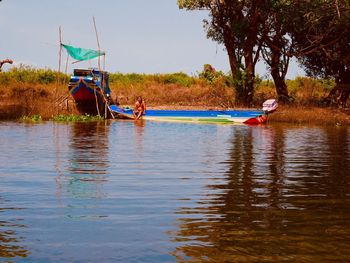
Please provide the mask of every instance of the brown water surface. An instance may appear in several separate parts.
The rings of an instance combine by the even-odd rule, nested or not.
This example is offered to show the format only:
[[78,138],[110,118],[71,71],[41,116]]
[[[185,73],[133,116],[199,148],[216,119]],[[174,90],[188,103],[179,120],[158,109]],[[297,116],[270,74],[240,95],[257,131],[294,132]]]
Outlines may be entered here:
[[274,126],[208,125],[173,123],[110,121],[108,122],[63,124],[48,122],[33,124],[0,121],[0,261],[9,262],[294,262],[350,262],[350,127],[317,127],[278,125]]

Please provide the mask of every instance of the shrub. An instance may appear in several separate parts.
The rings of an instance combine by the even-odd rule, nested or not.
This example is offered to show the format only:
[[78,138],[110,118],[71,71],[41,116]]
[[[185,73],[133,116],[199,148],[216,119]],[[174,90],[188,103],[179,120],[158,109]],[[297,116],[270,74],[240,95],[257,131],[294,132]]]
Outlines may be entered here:
[[204,79],[208,82],[212,84],[221,79],[225,78],[225,76],[223,72],[221,71],[216,71],[214,67],[213,67],[209,64],[205,64],[203,67],[203,71],[199,73],[199,78]]
[[52,117],[51,120],[59,122],[82,122],[97,121],[104,120],[103,117],[99,116],[94,116],[87,114],[83,115],[57,115]]
[[22,116],[21,120],[27,122],[38,122],[42,121],[42,117],[39,115],[35,115],[31,116]]
[[49,69],[36,69],[32,67],[24,65],[20,65],[19,67],[15,67],[6,72],[2,72],[0,75],[0,85],[8,85],[14,82],[26,83],[33,84],[48,84],[56,82],[58,79],[62,81],[68,82],[69,76],[65,74],[56,72],[56,71]]
[[194,78],[187,75],[187,74],[181,72],[177,72],[179,73],[167,74],[163,75],[164,81],[163,79],[164,84],[176,84],[182,86],[188,87],[194,84],[195,82]]

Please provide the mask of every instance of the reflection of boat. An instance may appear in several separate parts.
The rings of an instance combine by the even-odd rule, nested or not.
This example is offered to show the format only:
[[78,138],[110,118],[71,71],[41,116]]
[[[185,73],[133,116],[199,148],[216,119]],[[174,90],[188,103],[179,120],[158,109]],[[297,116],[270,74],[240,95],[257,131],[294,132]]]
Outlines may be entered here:
[[75,69],[73,74],[70,79],[69,86],[69,90],[75,101],[78,109],[81,113],[86,113],[95,115],[105,112],[106,104],[109,97],[110,99],[110,92],[108,76],[107,72],[94,69]]
[[[209,123],[233,123],[256,124],[261,124],[266,122],[268,113],[273,111],[277,109],[277,104],[275,100],[269,100],[264,103],[263,110],[147,110],[145,114],[142,118],[147,120],[170,121],[192,122]],[[129,108],[121,108],[114,105],[110,106],[110,109],[115,113],[117,118],[133,119],[133,110]]]
[[109,159],[108,156],[109,153],[108,148],[109,122],[93,122],[81,123],[77,122],[70,126],[72,127],[69,146],[70,149],[66,177],[68,179],[66,187],[69,193],[76,197],[100,198],[105,196],[104,185],[108,180]]

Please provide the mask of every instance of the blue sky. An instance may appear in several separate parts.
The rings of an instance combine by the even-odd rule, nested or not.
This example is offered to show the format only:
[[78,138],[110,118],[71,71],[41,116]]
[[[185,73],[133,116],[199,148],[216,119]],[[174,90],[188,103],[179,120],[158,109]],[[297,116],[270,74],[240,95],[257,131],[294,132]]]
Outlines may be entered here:
[[[92,17],[95,15],[101,47],[107,53],[106,69],[112,72],[160,73],[177,72],[181,71],[190,74],[195,74],[202,70],[204,64],[209,63],[217,69],[225,72],[229,71],[228,59],[224,47],[206,38],[202,21],[207,15],[205,11],[186,11],[178,9],[176,0],[102,0],[98,1],[86,0],[3,0],[0,4],[0,59],[11,58],[16,61],[16,65],[22,63],[41,68],[58,69],[58,29],[60,25],[63,30],[63,39],[65,43],[86,48],[97,49]],[[304,73],[293,63],[288,76],[293,78]],[[89,63],[69,64],[68,72],[74,67],[82,67],[97,66],[96,60]],[[261,76],[268,75],[265,65],[262,63],[257,66],[257,73]],[[66,59],[65,53],[62,60]]]

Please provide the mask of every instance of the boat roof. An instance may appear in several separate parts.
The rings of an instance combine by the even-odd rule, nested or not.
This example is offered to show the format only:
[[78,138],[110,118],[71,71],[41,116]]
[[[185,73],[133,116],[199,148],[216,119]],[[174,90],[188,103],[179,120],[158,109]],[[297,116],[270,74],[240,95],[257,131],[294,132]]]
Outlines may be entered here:
[[108,73],[108,72],[100,70],[93,68],[89,68],[91,69],[74,69],[73,74],[75,76],[80,76],[82,77],[94,75],[107,75]]

